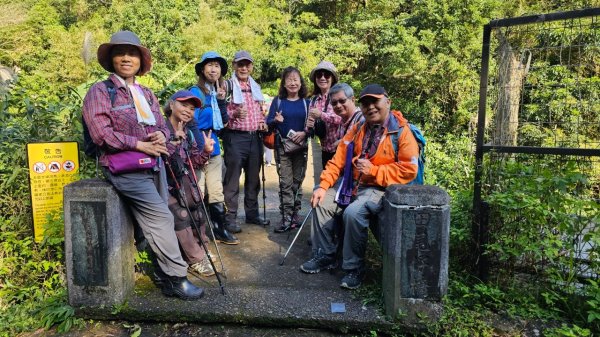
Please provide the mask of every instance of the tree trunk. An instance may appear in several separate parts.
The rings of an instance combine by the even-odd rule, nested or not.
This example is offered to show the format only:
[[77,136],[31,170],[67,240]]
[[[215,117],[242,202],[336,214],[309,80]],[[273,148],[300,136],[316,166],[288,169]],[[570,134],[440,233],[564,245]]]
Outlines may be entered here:
[[509,146],[517,146],[518,117],[522,84],[528,69],[528,62],[525,65],[517,56],[506,37],[499,31],[497,35],[500,42],[498,57],[498,99],[494,119],[494,128],[492,138],[492,145]]

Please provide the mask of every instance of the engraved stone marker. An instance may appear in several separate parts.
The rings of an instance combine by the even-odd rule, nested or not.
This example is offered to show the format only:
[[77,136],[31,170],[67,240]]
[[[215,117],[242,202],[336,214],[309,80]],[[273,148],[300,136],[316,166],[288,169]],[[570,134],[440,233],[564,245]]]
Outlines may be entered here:
[[383,286],[386,314],[395,317],[401,317],[410,323],[415,322],[424,317],[435,319],[441,314],[441,306],[434,302],[440,300],[447,293],[448,279],[449,231],[450,217],[449,196],[445,191],[435,186],[403,185],[394,185],[387,188],[383,201],[383,210],[378,217],[381,228],[381,240],[383,252]]
[[99,179],[87,179],[68,184],[64,189],[65,249],[67,272],[67,283],[69,299],[69,304],[75,307],[120,304],[132,293],[134,285],[134,260],[135,248],[133,242],[133,227],[125,207],[122,203],[116,191],[109,183]]

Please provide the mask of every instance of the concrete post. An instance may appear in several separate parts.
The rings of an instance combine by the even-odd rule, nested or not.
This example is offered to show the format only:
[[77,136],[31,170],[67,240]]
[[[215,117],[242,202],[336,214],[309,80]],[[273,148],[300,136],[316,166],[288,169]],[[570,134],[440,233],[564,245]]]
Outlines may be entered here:
[[133,228],[131,219],[116,191],[108,182],[98,179],[88,179],[72,183],[64,187],[65,251],[67,271],[67,281],[69,304],[75,307],[121,304],[134,291],[134,265],[135,249],[133,237]]
[[403,185],[393,185],[388,188],[383,199],[383,209],[379,216],[383,254],[383,278],[382,282],[386,314],[396,318],[400,317],[409,325],[416,324],[425,318],[435,320],[441,316],[441,306],[438,302],[447,293],[448,281],[449,231],[450,217],[449,195],[443,190],[435,186]]

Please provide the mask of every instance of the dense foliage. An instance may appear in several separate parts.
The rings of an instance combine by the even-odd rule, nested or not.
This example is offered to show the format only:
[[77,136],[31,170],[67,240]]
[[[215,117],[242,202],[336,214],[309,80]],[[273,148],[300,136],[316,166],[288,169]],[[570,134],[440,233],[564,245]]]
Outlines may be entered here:
[[[537,280],[517,280],[504,268],[494,283],[484,284],[463,269],[472,258],[471,211],[473,176],[473,137],[479,94],[479,78],[482,26],[491,19],[595,6],[594,0],[559,1],[441,0],[344,0],[198,0],[48,0],[0,1],[0,66],[18,67],[18,78],[8,91],[0,90],[0,295],[0,335],[11,336],[18,332],[58,323],[65,330],[79,321],[72,319],[72,309],[66,305],[60,215],[49,219],[46,240],[41,244],[33,243],[25,147],[25,143],[38,141],[81,140],[80,110],[82,97],[90,84],[103,78],[106,73],[95,60],[96,48],[118,29],[134,30],[154,53],[154,71],[140,79],[163,97],[194,82],[193,66],[204,51],[215,49],[229,59],[237,49],[248,49],[255,58],[255,76],[268,93],[275,94],[280,70],[292,64],[306,75],[322,58],[334,62],[344,80],[357,90],[366,83],[379,82],[391,92],[393,107],[401,110],[414,123],[420,125],[429,140],[426,182],[444,187],[452,196],[451,250],[453,272],[445,317],[429,333],[440,335],[493,335],[493,330],[484,318],[486,312],[515,317],[568,321],[565,326],[546,333],[560,335],[589,334],[600,327],[600,288],[593,280],[579,293],[577,280],[570,278],[566,294],[556,282],[532,293]],[[549,260],[573,258],[561,254],[561,233],[574,237],[583,221],[598,221],[598,205],[577,203],[565,186],[586,180],[578,168],[568,167],[558,179],[550,167],[540,181],[513,180],[489,200],[506,214],[506,235],[489,247],[501,266],[515,267],[508,262],[538,254]],[[551,219],[561,230],[538,239],[535,223]],[[576,76],[558,68],[554,74],[535,73],[540,81],[555,81]],[[526,145],[541,144],[549,137],[541,129],[529,131]],[[84,177],[92,174],[93,166],[82,154]],[[564,270],[550,268],[548,272],[564,282]],[[598,139],[598,128],[583,131],[587,137]],[[581,209],[583,217],[571,218],[573,208]],[[557,99],[542,92],[532,92],[544,99]],[[527,169],[516,164],[508,169],[520,172]],[[526,111],[535,118],[536,105]],[[589,70],[595,73],[594,83],[598,83],[598,69]],[[551,112],[560,119],[559,110]]]

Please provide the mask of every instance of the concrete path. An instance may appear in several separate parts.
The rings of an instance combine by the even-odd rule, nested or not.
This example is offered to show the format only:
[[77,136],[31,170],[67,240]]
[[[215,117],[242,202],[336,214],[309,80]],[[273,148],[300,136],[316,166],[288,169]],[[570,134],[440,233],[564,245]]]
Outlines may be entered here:
[[[205,296],[202,300],[189,302],[163,297],[157,288],[149,284],[146,277],[140,278],[136,286],[136,296],[121,308],[87,309],[83,315],[93,318],[180,322],[225,323],[239,323],[255,326],[325,328],[340,331],[381,331],[389,328],[390,324],[374,307],[362,304],[362,299],[353,297],[353,292],[339,288],[342,271],[338,270],[311,275],[300,272],[298,267],[310,257],[310,248],[307,243],[310,233],[310,219],[306,224],[283,266],[278,265],[297,231],[278,235],[272,231],[279,221],[278,177],[275,166],[265,167],[266,177],[266,215],[271,221],[271,227],[243,224],[244,214],[237,214],[243,231],[237,235],[241,242],[238,246],[219,245],[225,268],[225,296],[221,295],[215,276],[201,279],[190,274],[190,279],[196,284],[205,288]],[[308,203],[314,184],[313,157],[309,149],[309,164],[303,186],[303,206],[301,215],[305,215],[309,209]],[[332,303],[343,303],[346,309],[344,313],[332,313]],[[262,216],[263,197],[261,191],[260,204]],[[215,247],[211,245],[211,250],[216,253]],[[320,163],[320,158],[314,157]]]

